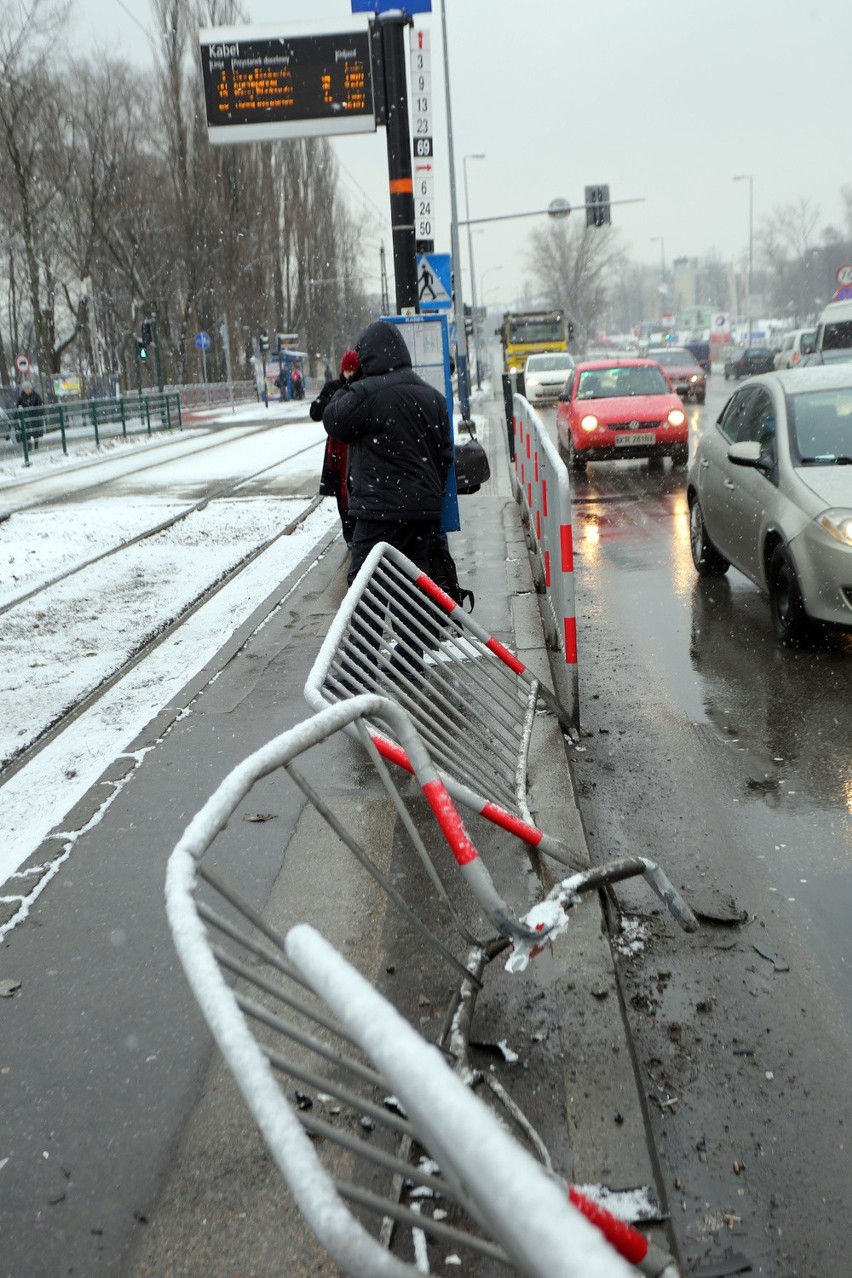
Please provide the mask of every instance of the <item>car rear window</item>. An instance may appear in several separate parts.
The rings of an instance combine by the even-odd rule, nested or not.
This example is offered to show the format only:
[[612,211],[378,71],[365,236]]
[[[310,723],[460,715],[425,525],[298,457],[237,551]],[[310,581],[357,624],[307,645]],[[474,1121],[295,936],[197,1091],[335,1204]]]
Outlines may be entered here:
[[832,350],[852,347],[852,321],[825,324],[823,332],[822,343],[822,350]]

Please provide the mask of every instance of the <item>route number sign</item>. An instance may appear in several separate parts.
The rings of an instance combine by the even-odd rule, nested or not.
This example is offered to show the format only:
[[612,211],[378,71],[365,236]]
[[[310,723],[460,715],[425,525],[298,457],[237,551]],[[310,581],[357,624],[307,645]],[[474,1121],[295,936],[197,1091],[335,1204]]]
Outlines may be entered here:
[[214,143],[237,143],[318,135],[376,131],[370,32],[363,26],[340,33],[294,36],[271,32],[269,27],[237,27],[203,28],[200,32],[200,49],[209,140]]
[[435,207],[434,200],[432,96],[430,33],[421,29],[412,29],[410,36],[410,74],[412,105],[412,136],[415,218],[415,238],[420,251],[431,251],[434,244]]

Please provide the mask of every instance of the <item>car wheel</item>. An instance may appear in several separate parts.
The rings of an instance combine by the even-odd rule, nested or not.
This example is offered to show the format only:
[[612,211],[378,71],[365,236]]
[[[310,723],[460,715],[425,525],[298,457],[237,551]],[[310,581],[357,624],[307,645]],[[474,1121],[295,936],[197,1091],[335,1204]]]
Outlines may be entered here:
[[699,576],[712,577],[724,575],[730,566],[729,562],[715,547],[707,534],[702,512],[697,496],[690,497],[689,512],[690,534],[690,544],[693,562]]
[[557,445],[559,456],[566,466],[570,466],[571,462],[570,454],[563,443],[561,436],[557,436]]
[[587,460],[577,453],[573,443],[573,439],[569,434],[568,457],[568,464],[571,469],[578,473],[585,472],[587,465]]
[[688,464],[689,454],[689,450],[688,445],[682,445],[674,448],[672,452],[672,462],[674,467],[683,467]]
[[696,402],[700,405],[704,405],[706,396],[705,393],[698,393],[696,396]]
[[724,374],[724,379],[726,380],[730,380],[730,373],[728,369],[725,369]]
[[812,620],[806,612],[794,566],[785,545],[779,544],[773,552],[770,561],[768,577],[770,608],[773,626],[779,642],[785,646],[794,647],[805,643],[813,637],[815,628]]

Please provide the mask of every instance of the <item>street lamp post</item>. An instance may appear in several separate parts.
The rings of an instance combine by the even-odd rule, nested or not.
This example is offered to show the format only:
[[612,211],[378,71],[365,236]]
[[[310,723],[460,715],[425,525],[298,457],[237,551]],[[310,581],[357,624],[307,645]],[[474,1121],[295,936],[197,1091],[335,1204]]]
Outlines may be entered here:
[[663,236],[650,236],[651,242],[659,242],[660,246],[661,260],[660,298],[661,300],[661,315],[664,315],[666,310],[665,293],[666,292],[665,281],[666,270],[665,263],[665,249]]
[[733,181],[748,181],[749,185],[749,246],[748,269],[747,302],[748,342],[751,346],[753,325],[752,312],[753,267],[753,174],[741,174],[733,176]]
[[473,333],[474,360],[476,367],[476,375],[477,389],[481,389],[481,366],[476,315],[477,305],[475,268],[474,261],[472,233],[470,222],[467,164],[469,159],[480,160],[486,158],[484,153],[473,153],[463,156],[463,167],[465,198],[465,215],[467,222],[468,250],[471,284],[472,329]]

